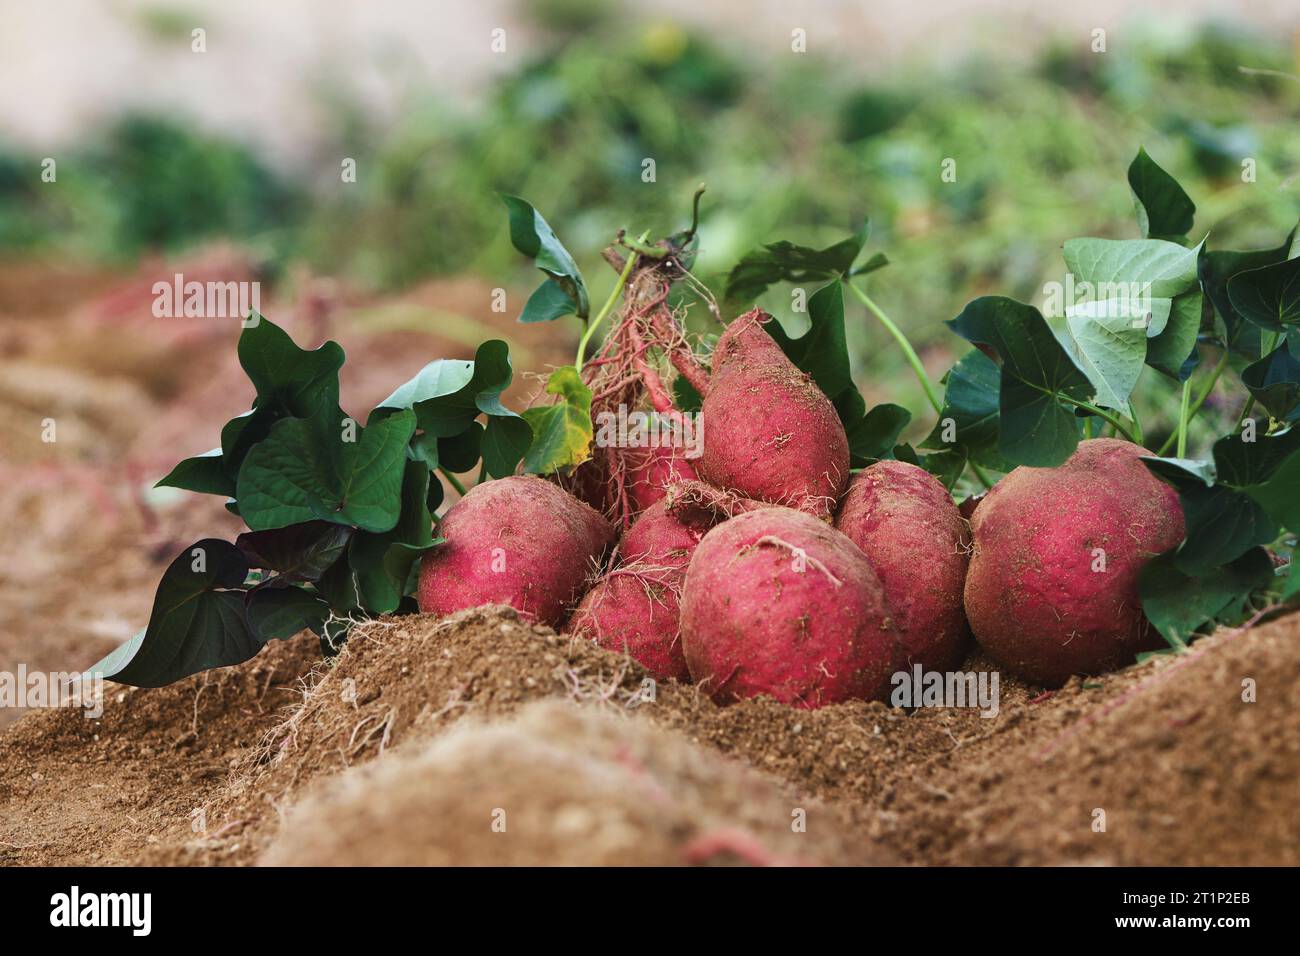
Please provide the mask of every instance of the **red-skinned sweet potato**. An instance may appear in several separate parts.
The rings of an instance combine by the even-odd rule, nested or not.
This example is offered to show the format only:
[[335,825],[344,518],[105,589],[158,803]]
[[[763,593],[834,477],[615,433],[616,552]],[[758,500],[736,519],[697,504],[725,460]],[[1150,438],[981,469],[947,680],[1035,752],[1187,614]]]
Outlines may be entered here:
[[919,664],[926,670],[950,670],[962,661],[970,637],[963,607],[963,589],[969,557],[969,528],[943,484],[921,468],[901,461],[880,461],[855,475],[836,515],[835,526],[861,548],[881,581],[901,634],[906,668]]
[[437,531],[446,540],[423,557],[417,597],[421,611],[441,615],[486,604],[508,604],[543,624],[558,625],[584,592],[588,579],[598,571],[601,556],[616,537],[614,529],[602,516],[553,483],[529,476],[513,476],[479,484],[448,510]]
[[693,462],[686,458],[682,448],[674,446],[661,446],[642,450],[632,450],[628,452],[628,459],[631,466],[627,474],[627,488],[634,507],[639,513],[664,498],[667,486],[679,481],[696,479],[697,475]]
[[644,511],[625,534],[620,545],[621,563],[592,587],[574,612],[568,629],[589,638],[608,650],[627,653],[659,679],[690,679],[680,639],[680,597],[686,569],[695,548],[713,519],[701,511],[669,510],[669,501],[662,499]]
[[720,703],[765,694],[797,707],[810,708],[854,698],[884,699],[900,656],[900,635],[892,621],[882,585],[861,550],[835,528],[807,514],[780,506],[747,512],[714,527],[697,546],[687,571],[682,602],[683,643],[690,674]]
[[809,376],[797,370],[762,325],[772,317],[757,309],[732,321],[714,349],[711,380],[702,407],[704,432],[703,452],[695,468],[707,482],[753,499],[782,504],[820,516],[830,516],[849,479],[849,452],[846,434],[833,406]]
[[980,504],[972,517],[973,550],[965,588],[965,609],[977,641],[998,661],[1024,678],[1056,687],[1073,674],[1097,674],[1132,662],[1137,652],[1160,646],[1160,638],[1146,620],[1139,603],[1138,573],[1150,558],[1177,545],[1184,537],[1184,520],[1176,491],[1150,473],[1139,459],[1150,452],[1136,445],[1113,438],[1082,441],[1070,459],[1058,468],[1019,467],[1002,479]]

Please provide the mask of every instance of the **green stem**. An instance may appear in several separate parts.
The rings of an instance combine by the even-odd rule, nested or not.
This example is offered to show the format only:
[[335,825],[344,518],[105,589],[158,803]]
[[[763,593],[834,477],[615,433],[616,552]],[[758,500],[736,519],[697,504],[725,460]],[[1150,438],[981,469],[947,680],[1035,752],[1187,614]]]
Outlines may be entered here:
[[438,470],[440,473],[459,495],[464,496],[467,492],[465,487],[461,481],[453,474],[446,469],[440,467]]
[[1183,459],[1186,455],[1188,415],[1190,405],[1191,377],[1189,376],[1183,383],[1177,434],[1177,457]]
[[606,317],[618,299],[638,259],[638,253],[632,252],[629,256],[624,268],[620,274],[609,296],[595,318],[587,324],[580,340],[575,361],[575,368],[580,371],[585,361],[586,348],[591,337],[595,330]]
[[906,336],[866,293],[852,283],[845,281],[845,285],[874,316],[883,324],[900,346],[916,377],[924,389],[926,396],[936,413],[942,413],[942,403],[932,385],[918,356]]
[[1069,404],[1087,411],[1101,418],[1113,427],[1117,434],[1121,434],[1128,440],[1136,444],[1141,444],[1140,440],[1126,427],[1118,417],[1107,411],[1089,403],[1075,399],[1063,393],[1056,393],[1057,397]]
[[1244,407],[1234,428],[1234,431],[1240,431],[1253,410],[1256,402],[1255,396],[1251,395]]
[[[1187,417],[1188,422],[1194,419],[1199,410],[1207,399],[1228,363],[1229,351],[1225,349],[1219,361],[1214,368],[1209,379],[1196,400],[1189,410]],[[1157,456],[1165,456],[1177,440],[1177,433],[1170,436],[1156,453]]]

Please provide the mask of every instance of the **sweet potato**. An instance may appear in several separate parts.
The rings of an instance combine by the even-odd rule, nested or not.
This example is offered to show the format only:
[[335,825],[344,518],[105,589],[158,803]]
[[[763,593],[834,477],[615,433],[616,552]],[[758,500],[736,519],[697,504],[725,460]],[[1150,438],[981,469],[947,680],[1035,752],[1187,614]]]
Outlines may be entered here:
[[697,546],[687,571],[682,600],[682,631],[685,656],[692,677],[720,703],[765,694],[792,705],[808,709],[853,698],[883,699],[900,658],[900,635],[892,620],[883,587],[862,551],[840,532],[813,516],[782,506],[743,513],[711,529]]
[[700,511],[669,510],[669,501],[662,499],[644,511],[622,538],[620,565],[593,586],[573,614],[569,627],[572,632],[588,637],[609,650],[627,653],[657,678],[687,680],[689,676],[680,638],[680,597],[686,569],[693,552],[711,523],[711,517]]
[[1082,441],[1069,460],[1057,468],[1015,468],[982,501],[972,517],[973,551],[965,588],[965,610],[978,643],[1003,665],[1029,680],[1056,687],[1073,674],[1095,674],[1129,664],[1137,652],[1160,645],[1160,638],[1145,620],[1138,598],[1139,569],[1153,556],[1177,545],[1184,537],[1184,520],[1176,491],[1153,476],[1139,459],[1151,453],[1136,445],[1112,438]]
[[901,634],[905,667],[920,664],[925,670],[949,670],[961,662],[970,637],[963,607],[963,589],[969,556],[969,527],[944,486],[921,467],[898,461],[879,461],[857,474],[849,486],[834,524],[864,552],[881,581]]
[[820,516],[831,514],[849,478],[849,450],[845,431],[832,405],[811,378],[797,369],[762,326],[772,318],[758,308],[734,320],[720,338],[714,351],[711,379],[702,407],[704,429],[703,452],[695,467],[705,481],[752,498],[788,506]]
[[529,476],[515,476],[481,483],[448,510],[437,530],[446,540],[423,557],[417,598],[421,611],[442,615],[485,604],[506,604],[542,623],[557,625],[582,594],[587,581],[597,570],[602,555],[615,538],[614,528],[602,516],[553,483]]
[[628,458],[631,466],[627,475],[627,491],[637,512],[643,511],[664,497],[667,486],[679,481],[695,479],[697,475],[693,462],[686,458],[682,449],[675,446],[660,446],[660,447],[629,451]]

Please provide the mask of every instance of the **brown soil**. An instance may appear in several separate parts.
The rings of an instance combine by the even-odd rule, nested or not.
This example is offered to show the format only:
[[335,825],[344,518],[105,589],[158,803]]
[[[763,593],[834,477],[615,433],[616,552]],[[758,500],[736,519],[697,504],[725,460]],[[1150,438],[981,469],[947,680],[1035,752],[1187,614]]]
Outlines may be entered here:
[[[337,659],[307,672],[313,648],[308,638],[275,645],[252,662],[156,691],[111,691],[99,722],[69,710],[28,715],[0,739],[0,860],[13,863],[550,862],[560,863],[775,862],[959,864],[1295,864],[1300,861],[1300,813],[1294,801],[1300,757],[1300,615],[1212,636],[1181,656],[1163,657],[1051,693],[1004,681],[999,715],[984,719],[973,710],[925,708],[909,713],[877,703],[854,703],[801,712],[761,699],[721,709],[684,684],[649,684],[637,665],[578,639],[523,622],[510,609],[482,609],[443,620],[420,616],[376,622],[358,631]],[[509,839],[491,828],[496,810],[505,810]],[[1258,702],[1243,701],[1245,679],[1253,680]],[[799,808],[806,812],[806,833],[791,828]],[[203,807],[202,833],[191,814]]]

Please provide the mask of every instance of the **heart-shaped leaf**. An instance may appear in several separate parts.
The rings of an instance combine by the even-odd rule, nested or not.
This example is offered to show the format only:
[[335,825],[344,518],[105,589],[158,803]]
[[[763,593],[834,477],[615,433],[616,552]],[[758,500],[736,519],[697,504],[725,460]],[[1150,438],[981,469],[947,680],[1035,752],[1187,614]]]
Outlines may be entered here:
[[251,530],[261,531],[319,519],[377,532],[389,531],[397,522],[400,511],[400,492],[407,446],[415,427],[415,415],[404,409],[364,429],[338,411],[333,415],[319,413],[310,419],[292,418],[278,421],[267,437],[250,451],[240,471],[237,486],[241,515]]
[[511,242],[519,252],[533,259],[535,265],[555,282],[570,302],[570,312],[585,320],[589,313],[588,295],[584,280],[573,258],[541,215],[526,201],[519,197],[506,195],[503,199],[508,209]]
[[1128,168],[1128,181],[1133,192],[1140,227],[1143,238],[1157,238],[1179,241],[1185,238],[1192,229],[1196,206],[1176,180],[1150,157],[1142,147]]
[[934,428],[921,444],[921,448],[955,452],[967,459],[1003,471],[1009,471],[1011,466],[998,451],[999,442],[1001,373],[998,364],[977,348],[969,352],[949,370],[944,380],[946,387],[943,409]]
[[991,346],[1001,358],[999,408],[999,451],[1010,463],[1046,467],[1062,463],[1073,452],[1079,440],[1080,426],[1072,410],[1062,407],[1062,397],[1086,401],[1094,392],[1088,378],[1076,365],[1058,341],[1036,308],[1005,297],[985,296],[970,302],[960,315],[946,324],[972,344]]
[[242,552],[230,543],[214,539],[203,539],[186,548],[167,568],[158,587],[148,626],[88,670],[119,683],[142,687],[158,687],[211,668],[238,664],[253,657],[265,643],[252,631],[246,616],[244,583],[249,570]]
[[1227,283],[1228,298],[1239,316],[1248,322],[1268,331],[1283,332],[1300,324],[1300,257],[1240,272],[1232,276]]

